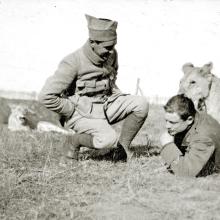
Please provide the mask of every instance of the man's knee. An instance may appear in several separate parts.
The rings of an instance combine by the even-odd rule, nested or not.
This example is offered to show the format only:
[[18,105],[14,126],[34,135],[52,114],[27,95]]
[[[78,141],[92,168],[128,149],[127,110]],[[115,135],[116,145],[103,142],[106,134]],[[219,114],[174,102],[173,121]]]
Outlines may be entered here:
[[116,146],[118,140],[118,136],[114,130],[112,130],[105,134],[103,134],[99,136],[94,136],[93,140],[93,144],[96,149],[111,148],[117,147]]
[[136,110],[136,115],[140,117],[146,118],[148,116],[149,108],[149,104],[147,100],[144,96],[137,96],[135,100],[136,102],[137,107]]

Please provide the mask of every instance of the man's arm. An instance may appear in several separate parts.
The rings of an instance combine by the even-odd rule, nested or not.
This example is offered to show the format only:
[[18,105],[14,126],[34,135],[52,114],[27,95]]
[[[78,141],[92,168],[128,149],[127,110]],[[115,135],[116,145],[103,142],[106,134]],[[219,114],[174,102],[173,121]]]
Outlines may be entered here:
[[74,104],[68,99],[64,97],[61,97],[61,95],[71,84],[75,79],[77,75],[77,61],[73,59],[73,55],[72,55],[65,58],[64,59],[59,65],[54,75],[53,75],[47,79],[45,84],[40,92],[39,97],[39,101],[43,104],[49,109],[58,113],[68,118],[73,114],[74,110]]
[[113,93],[121,93],[121,91],[117,85],[116,83],[118,71],[119,66],[118,63],[118,55],[117,50],[114,50],[114,54],[113,55],[114,57],[114,61],[113,66],[115,70],[115,72],[114,79],[112,83],[113,83],[112,85],[112,89]]
[[164,147],[161,152],[161,156],[164,160],[169,169],[173,171],[175,175],[182,176],[197,176],[202,169],[206,164],[212,155],[214,151],[215,147],[211,139],[207,137],[195,137],[189,145],[187,149],[188,149],[184,156],[182,154],[174,143],[170,143],[164,146]]

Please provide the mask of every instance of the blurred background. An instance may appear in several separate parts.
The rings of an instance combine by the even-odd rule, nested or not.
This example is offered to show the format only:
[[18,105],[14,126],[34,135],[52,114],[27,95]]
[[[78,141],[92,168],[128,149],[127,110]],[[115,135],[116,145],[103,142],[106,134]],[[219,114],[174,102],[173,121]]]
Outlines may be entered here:
[[182,77],[182,65],[187,62],[191,62],[196,66],[201,66],[211,60],[214,64],[213,73],[220,77],[220,64],[219,60],[220,42],[220,1],[214,0],[24,0],[20,1],[14,0],[0,0],[0,95],[13,95],[17,92],[22,95],[35,97],[43,85],[47,77],[53,74],[62,58],[82,46],[88,38],[88,32],[85,14],[89,14],[98,17],[103,17],[118,21],[118,43],[116,47],[119,54],[119,66],[118,85],[125,93],[135,94],[137,78],[140,78],[140,87],[144,95],[151,98],[163,99],[173,95],[177,92],[180,78]]

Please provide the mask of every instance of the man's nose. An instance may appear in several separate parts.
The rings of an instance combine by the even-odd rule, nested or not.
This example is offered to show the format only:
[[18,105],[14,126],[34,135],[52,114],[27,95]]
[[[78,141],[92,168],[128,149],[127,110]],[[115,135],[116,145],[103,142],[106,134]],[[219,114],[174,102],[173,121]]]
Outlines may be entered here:
[[102,51],[103,54],[108,54],[109,52],[110,51],[105,48],[103,48]]

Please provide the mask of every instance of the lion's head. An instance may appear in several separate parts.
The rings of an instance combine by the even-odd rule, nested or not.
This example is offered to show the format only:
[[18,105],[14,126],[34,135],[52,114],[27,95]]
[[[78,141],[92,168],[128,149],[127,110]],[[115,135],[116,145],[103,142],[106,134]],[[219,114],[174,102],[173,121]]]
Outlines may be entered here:
[[188,98],[192,99],[194,103],[196,108],[198,108],[198,105],[201,100],[205,100],[209,95],[210,90],[212,81],[213,73],[212,75],[211,70],[213,66],[211,62],[207,64],[206,64],[202,67],[194,67],[194,65],[190,63],[188,63],[184,64],[182,69],[184,73],[184,75],[180,81],[179,89],[179,93],[181,94],[185,94]]
[[33,112],[28,106],[20,105],[13,105],[13,104],[9,107],[11,107],[11,113],[9,117],[8,123],[8,127],[9,129],[14,131],[19,130],[28,130],[33,129],[32,124],[33,124],[32,120],[33,119],[29,116],[34,113]]

